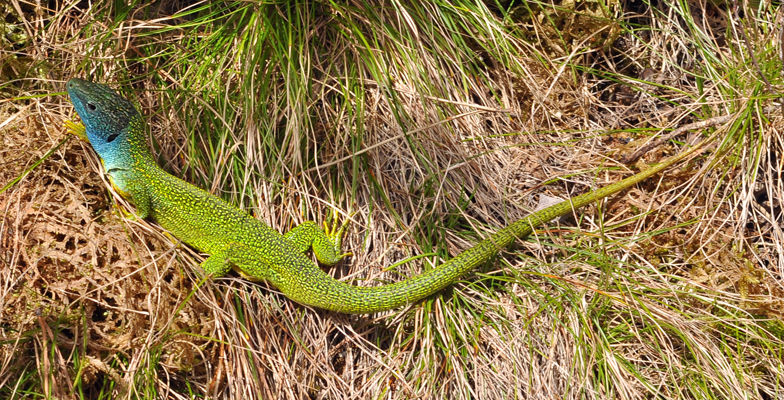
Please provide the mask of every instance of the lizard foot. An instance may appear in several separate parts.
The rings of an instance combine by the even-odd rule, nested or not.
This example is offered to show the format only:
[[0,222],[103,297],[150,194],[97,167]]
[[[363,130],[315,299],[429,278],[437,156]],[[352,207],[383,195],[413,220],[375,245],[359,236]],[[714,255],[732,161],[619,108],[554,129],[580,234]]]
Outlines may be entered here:
[[86,128],[83,123],[79,122],[74,122],[70,120],[65,120],[64,125],[68,134],[72,134],[77,137],[82,141],[89,142],[89,140],[86,134]]

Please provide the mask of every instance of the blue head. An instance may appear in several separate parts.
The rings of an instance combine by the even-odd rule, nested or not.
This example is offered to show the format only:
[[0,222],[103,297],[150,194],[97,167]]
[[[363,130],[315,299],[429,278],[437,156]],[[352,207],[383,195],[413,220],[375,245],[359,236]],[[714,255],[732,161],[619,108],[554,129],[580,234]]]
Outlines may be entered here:
[[86,133],[91,144],[103,161],[107,170],[127,167],[136,156],[148,154],[147,145],[143,133],[142,118],[132,103],[105,85],[91,82],[76,78],[72,78],[67,84],[67,89],[72,103],[86,128]]

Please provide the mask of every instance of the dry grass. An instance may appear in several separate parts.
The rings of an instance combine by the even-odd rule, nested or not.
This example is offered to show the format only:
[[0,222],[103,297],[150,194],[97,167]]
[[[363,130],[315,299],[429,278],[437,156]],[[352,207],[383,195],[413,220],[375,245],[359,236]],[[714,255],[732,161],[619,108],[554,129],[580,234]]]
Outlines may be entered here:
[[[618,162],[667,130],[716,116],[733,116],[714,128],[721,139],[707,154],[624,193],[558,221],[437,296],[404,309],[370,316],[347,316],[300,307],[269,287],[232,277],[204,282],[196,271],[200,256],[164,237],[153,223],[128,219],[119,212],[90,147],[71,140],[0,197],[0,392],[10,398],[715,398],[778,398],[782,383],[782,277],[784,273],[781,220],[782,116],[769,97],[780,87],[781,60],[772,49],[777,8],[749,23],[712,4],[692,4],[688,13],[681,6],[607,3],[629,15],[623,28],[593,5],[578,19],[573,9],[515,10],[517,26],[507,23],[497,43],[473,43],[480,68],[467,73],[462,60],[428,50],[445,45],[423,30],[414,33],[419,49],[389,33],[422,30],[416,17],[383,10],[389,25],[373,37],[390,80],[366,71],[361,82],[348,77],[359,40],[351,34],[330,36],[333,20],[303,17],[312,37],[329,38],[332,52],[303,62],[310,67],[299,75],[269,61],[281,78],[271,81],[267,99],[237,93],[262,75],[246,73],[244,61],[233,59],[223,71],[222,91],[213,91],[217,75],[193,79],[202,64],[137,57],[149,43],[133,35],[183,21],[136,17],[122,24],[95,21],[83,9],[41,10],[51,24],[36,22],[35,13],[14,1],[23,12],[15,17],[34,40],[15,45],[31,59],[24,72],[6,60],[1,70],[10,80],[0,88],[0,188],[18,176],[63,138],[62,120],[72,113],[66,97],[57,92],[66,78],[83,71],[104,82],[134,75],[135,100],[150,118],[156,153],[164,167],[247,208],[281,233],[306,219],[321,220],[334,209],[352,220],[345,247],[356,255],[329,273],[365,286],[400,280],[466,249],[482,237],[537,208],[543,196],[568,198],[614,182],[675,152],[701,132],[687,132],[646,152],[635,166]],[[356,6],[336,15],[346,32],[370,31],[369,15]],[[514,56],[501,64],[483,46],[502,45]],[[162,33],[145,38],[155,44],[176,43],[184,38]],[[144,11],[164,16],[179,8],[171,3]],[[87,37],[104,29],[106,46],[93,46]],[[305,81],[310,91],[302,95],[294,79]],[[762,66],[745,63],[751,50]],[[770,88],[759,82],[761,73],[773,81]],[[696,52],[695,43],[715,47]],[[30,79],[48,73],[52,80]]]

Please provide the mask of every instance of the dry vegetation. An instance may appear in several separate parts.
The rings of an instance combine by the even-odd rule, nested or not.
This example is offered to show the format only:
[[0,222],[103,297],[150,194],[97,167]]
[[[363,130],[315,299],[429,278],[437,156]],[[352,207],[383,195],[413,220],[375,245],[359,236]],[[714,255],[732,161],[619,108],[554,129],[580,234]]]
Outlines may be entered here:
[[[429,51],[441,44],[415,23],[388,9],[389,24],[403,30],[419,27],[416,69],[399,59],[392,36],[379,33],[373,46],[390,49],[385,83],[368,74],[362,82],[349,82],[354,32],[346,20],[361,24],[365,15],[326,7],[334,16],[314,18],[309,35],[329,43],[332,52],[309,60],[307,102],[290,101],[292,72],[278,66],[268,100],[240,92],[257,76],[238,61],[215,73],[189,84],[194,62],[180,70],[154,57],[138,59],[150,43],[177,43],[186,39],[169,32],[137,39],[134,35],[184,21],[170,17],[178,3],[136,8],[124,25],[98,22],[83,3],[46,9],[12,1],[5,18],[0,84],[0,188],[22,176],[22,180],[0,193],[0,393],[7,398],[627,398],[781,398],[784,258],[781,205],[782,114],[772,99],[781,91],[781,48],[768,48],[779,33],[770,27],[783,18],[777,6],[738,17],[727,4],[648,5],[643,2],[564,2],[559,9],[514,7],[502,33],[512,61],[499,62],[477,41],[472,44],[480,70],[473,76]],[[73,114],[62,88],[69,77],[89,75],[101,81],[132,79],[130,96],[149,117],[155,152],[166,169],[246,208],[281,233],[306,219],[322,220],[333,210],[352,221],[344,247],[356,256],[330,271],[336,278],[368,285],[400,280],[455,254],[554,197],[565,199],[620,180],[712,133],[719,139],[706,153],[624,193],[556,221],[441,294],[403,310],[368,316],[347,316],[300,307],[267,286],[232,277],[210,282],[197,273],[201,256],[165,237],[153,223],[128,218],[99,172],[100,163],[87,145],[72,138],[27,174],[27,170],[66,137],[61,122]],[[669,141],[654,141],[669,130],[705,120],[708,127],[680,132]],[[714,43],[715,60],[695,50],[695,43]],[[643,147],[642,157],[624,165],[621,161]],[[389,265],[424,254],[430,255],[389,269]],[[334,36],[333,19],[349,33]],[[211,90],[217,75],[225,92]],[[90,38],[109,44],[96,50]],[[198,118],[211,114],[212,126]],[[209,136],[225,127],[229,134]]]

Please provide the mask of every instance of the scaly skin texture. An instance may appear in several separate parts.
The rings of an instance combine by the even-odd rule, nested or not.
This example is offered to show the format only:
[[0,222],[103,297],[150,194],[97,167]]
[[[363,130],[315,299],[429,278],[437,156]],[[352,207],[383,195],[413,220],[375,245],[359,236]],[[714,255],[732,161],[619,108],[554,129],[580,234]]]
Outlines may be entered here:
[[348,254],[340,254],[344,226],[321,229],[310,220],[283,236],[229,203],[167,173],[157,166],[148,148],[144,135],[144,121],[131,102],[120,96],[107,86],[78,79],[71,79],[66,85],[72,102],[84,125],[67,122],[69,131],[89,141],[100,157],[115,189],[135,205],[140,217],[153,219],[177,238],[210,256],[201,264],[205,271],[215,277],[224,276],[232,267],[248,279],[268,281],[291,299],[302,304],[345,313],[371,313],[399,307],[414,302],[438,292],[518,239],[529,235],[535,227],[634,185],[691,155],[699,146],[619,182],[543,209],[504,228],[436,268],[400,282],[376,287],[357,287],[334,279],[325,273],[304,254],[311,247],[321,263],[332,265]]

